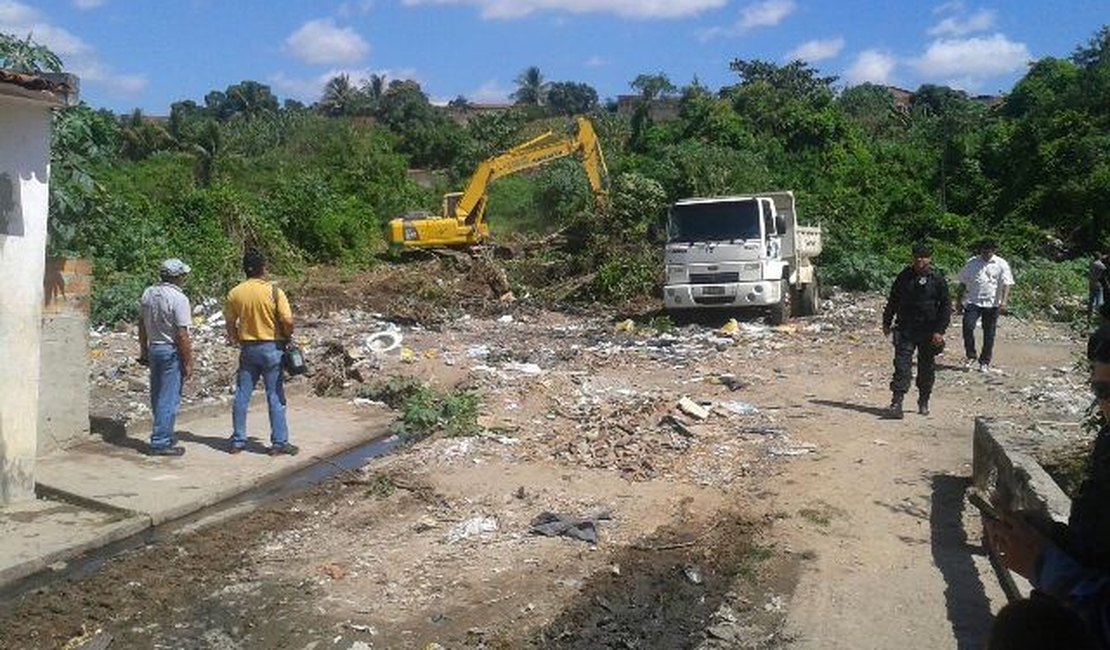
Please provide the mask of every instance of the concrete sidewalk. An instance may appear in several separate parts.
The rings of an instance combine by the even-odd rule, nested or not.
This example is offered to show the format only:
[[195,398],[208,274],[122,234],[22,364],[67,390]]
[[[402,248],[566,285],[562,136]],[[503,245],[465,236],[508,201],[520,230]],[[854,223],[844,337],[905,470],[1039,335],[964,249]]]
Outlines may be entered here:
[[291,441],[301,449],[297,456],[268,457],[268,423],[264,399],[256,399],[248,418],[249,444],[242,454],[230,455],[226,452],[230,426],[230,412],[213,415],[183,416],[177,424],[179,443],[187,449],[183,457],[154,457],[146,455],[146,427],[132,429],[126,436],[106,440],[98,439],[39,458],[36,467],[36,485],[44,498],[0,510],[0,586],[144,530],[187,515],[314,464],[384,435],[393,415],[379,408],[358,408],[343,400],[299,396],[290,399],[288,414]]

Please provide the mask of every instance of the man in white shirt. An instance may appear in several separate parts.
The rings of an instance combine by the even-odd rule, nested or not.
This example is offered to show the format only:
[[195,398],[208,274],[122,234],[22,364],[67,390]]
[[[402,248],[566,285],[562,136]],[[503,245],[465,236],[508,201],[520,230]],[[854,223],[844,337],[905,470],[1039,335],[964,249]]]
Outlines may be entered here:
[[[962,313],[962,331],[966,356],[965,367],[970,369],[977,363],[981,372],[988,372],[990,368],[999,313],[1005,313],[1014,281],[1009,264],[1002,258],[996,255],[997,245],[993,240],[985,240],[978,246],[979,254],[969,259],[959,274],[956,296],[957,311]],[[975,328],[977,321],[982,322],[983,336],[981,353],[976,354]]]

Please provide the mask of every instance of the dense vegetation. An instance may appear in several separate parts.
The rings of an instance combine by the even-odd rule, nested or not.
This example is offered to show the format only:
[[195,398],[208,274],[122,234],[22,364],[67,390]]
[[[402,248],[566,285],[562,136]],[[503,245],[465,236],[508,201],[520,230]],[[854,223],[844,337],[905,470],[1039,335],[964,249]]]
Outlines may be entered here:
[[[1060,288],[1082,293],[1084,256],[1110,247],[1110,27],[1105,26],[1068,59],[1037,60],[1002,101],[990,101],[942,86],[924,85],[900,103],[888,88],[867,84],[844,89],[803,62],[732,61],[737,83],[714,90],[695,81],[678,88],[663,73],[639,75],[630,85],[640,96],[631,113],[600,105],[595,90],[575,81],[547,83],[537,68],[527,68],[517,79],[514,108],[497,114],[479,113],[462,96],[445,107],[434,107],[416,82],[375,77],[356,84],[343,75],[332,80],[315,106],[277,100],[266,85],[248,81],[171,105],[168,118],[118,116],[83,105],[57,112],[53,165],[50,244],[53,252],[89,256],[96,260],[94,317],[101,322],[128,316],[140,287],[162,257],[179,256],[194,266],[193,291],[220,292],[236,274],[236,261],[244,245],[259,246],[288,274],[310,264],[368,265],[383,250],[381,228],[389,218],[414,209],[437,211],[441,192],[461,186],[476,163],[548,128],[560,128],[568,114],[589,113],[601,135],[612,178],[612,202],[605,214],[596,214],[580,166],[562,160],[526,177],[508,178],[494,185],[489,212],[496,233],[565,230],[568,243],[534,282],[552,283],[576,274],[591,276],[580,297],[613,300],[653,291],[659,279],[658,228],[668,202],[682,196],[794,189],[803,220],[824,224],[827,239],[821,270],[825,282],[852,288],[883,288],[904,261],[912,240],[932,240],[940,266],[954,272],[979,237],[994,236],[1021,275],[1025,305],[1047,308],[1059,303]],[[0,37],[0,68],[59,70],[62,62],[31,40]],[[434,187],[422,187],[410,179],[410,168],[442,170]]]

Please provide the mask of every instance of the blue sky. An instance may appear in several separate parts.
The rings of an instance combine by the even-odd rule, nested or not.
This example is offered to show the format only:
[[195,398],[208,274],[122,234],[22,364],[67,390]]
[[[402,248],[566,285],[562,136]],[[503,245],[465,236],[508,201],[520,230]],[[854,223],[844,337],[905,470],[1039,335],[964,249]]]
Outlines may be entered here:
[[1032,60],[1047,56],[1066,57],[1110,20],[1108,0],[1000,0],[994,3],[899,0],[339,0],[0,0],[0,31],[26,36],[50,46],[82,80],[82,98],[95,107],[166,115],[172,102],[186,98],[200,102],[206,93],[247,79],[267,83],[279,97],[315,102],[325,81],[344,72],[357,81],[373,74],[416,79],[433,101],[444,102],[461,94],[474,102],[506,101],[518,74],[527,66],[538,65],[546,80],[586,82],[604,99],[631,92],[628,83],[640,73],[664,73],[679,86],[696,78],[713,89],[737,81],[727,64],[736,57],[784,62],[799,57],[846,85],[870,81],[914,89],[923,83],[948,84],[975,94],[1007,92]]

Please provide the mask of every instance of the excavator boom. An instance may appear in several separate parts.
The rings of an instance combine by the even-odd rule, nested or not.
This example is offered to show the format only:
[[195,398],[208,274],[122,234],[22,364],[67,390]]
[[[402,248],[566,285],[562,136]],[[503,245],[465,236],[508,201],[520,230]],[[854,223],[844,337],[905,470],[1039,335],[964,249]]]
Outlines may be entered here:
[[442,215],[438,218],[431,218],[410,220],[399,218],[391,221],[388,232],[390,244],[408,247],[422,247],[469,246],[483,242],[489,235],[488,225],[484,219],[489,186],[496,179],[537,167],[557,159],[577,154],[582,157],[591,188],[598,202],[604,202],[607,192],[604,186],[607,172],[599,141],[591,123],[586,118],[577,117],[578,132],[572,138],[558,138],[550,131],[484,161],[479,164],[463,192],[445,194]]

